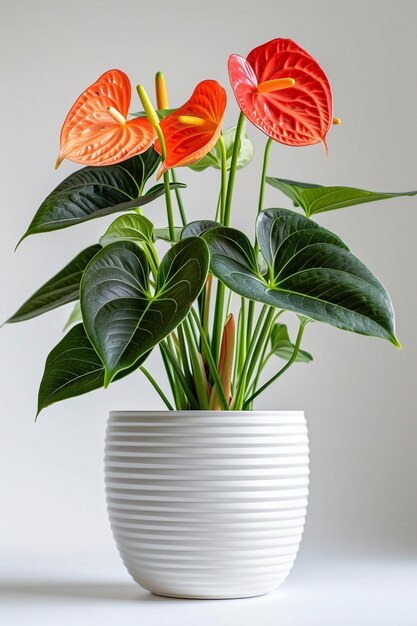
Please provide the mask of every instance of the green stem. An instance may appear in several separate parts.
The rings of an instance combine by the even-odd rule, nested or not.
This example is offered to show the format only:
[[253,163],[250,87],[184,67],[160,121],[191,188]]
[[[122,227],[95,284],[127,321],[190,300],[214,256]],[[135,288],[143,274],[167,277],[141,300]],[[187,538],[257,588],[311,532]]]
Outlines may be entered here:
[[165,171],[163,175],[165,195],[167,214],[169,230],[169,235],[171,240],[175,242],[175,233],[174,222],[172,201],[171,196],[169,182],[169,172]]
[[212,353],[216,363],[218,363],[223,325],[223,317],[225,294],[225,285],[219,280],[217,280],[216,298],[215,302],[212,337]]
[[[187,219],[185,213],[184,206],[182,200],[181,192],[179,188],[175,188],[175,194],[181,219],[183,227],[187,225]],[[177,183],[177,181],[176,174],[174,169],[171,169],[171,175],[173,183]]]
[[200,320],[196,312],[192,308],[191,310],[200,332],[201,337],[204,348],[205,347],[208,365],[209,369],[214,381],[214,383],[219,391],[220,399],[225,410],[228,410],[229,407],[220,378],[218,374],[217,368],[215,363],[213,357],[209,344]]
[[[162,161],[164,161],[166,157],[166,148],[163,134],[158,116],[143,86],[144,85],[137,85],[137,90],[145,112],[148,119],[156,131],[160,144]],[[173,213],[172,202],[170,193],[169,178],[169,172],[165,171],[163,175],[166,204],[170,238],[173,242],[175,239],[175,235]]]
[[243,313],[241,308],[239,311],[237,323],[236,342],[235,357],[233,374],[232,381],[232,395],[234,397],[237,386],[237,382],[239,379],[241,370],[243,366],[244,360],[242,357],[242,333],[247,331],[243,327]]
[[248,344],[246,331],[247,327],[247,321],[246,300],[242,296],[241,300],[240,315],[240,332],[238,336],[239,346],[237,362],[238,360],[237,377],[239,377],[244,365],[246,357]]
[[188,319],[186,318],[183,323],[185,333],[187,340],[189,353],[193,370],[195,387],[196,387],[200,410],[207,410],[209,407],[209,403],[207,382],[202,359],[194,339]]
[[146,255],[150,265],[151,271],[156,282],[157,277],[159,261],[157,253],[155,248],[152,243],[148,242],[142,247]]
[[251,341],[253,322],[255,310],[255,302],[251,299],[248,304],[248,310],[246,330],[246,344],[249,345],[250,339]]
[[263,349],[259,359],[259,363],[253,383],[250,385],[249,389],[253,392],[255,391],[258,385],[259,379],[264,368],[270,357],[275,353],[271,350],[267,353],[268,346],[270,345],[270,341],[271,331],[276,321],[286,310],[280,310],[274,317],[271,322],[270,327],[270,331],[265,340]]
[[222,136],[220,135],[219,139],[219,143],[221,154],[221,179],[220,202],[220,221],[223,225],[225,217],[226,196],[227,186],[227,157],[225,144]]
[[[263,164],[261,176],[261,181],[259,194],[258,207],[258,214],[262,211],[263,207],[266,177],[268,165],[269,154],[273,139],[269,138],[268,139],[265,146],[263,161]],[[247,330],[247,337],[251,337],[255,305],[255,301],[250,301],[248,307]],[[255,253],[257,257],[259,250],[257,236],[255,238]]]
[[[224,211],[220,210],[221,221],[224,226],[229,227],[234,185],[237,163],[240,147],[240,138],[244,123],[245,118],[242,112],[240,112],[236,129],[235,139],[230,168],[226,194],[224,205]],[[212,342],[212,352],[216,362],[218,362],[223,324],[224,299],[225,291],[224,284],[218,281],[217,286],[214,314]]]
[[294,350],[291,357],[288,361],[283,368],[282,368],[271,378],[263,385],[257,390],[244,402],[243,409],[245,409],[250,406],[256,397],[262,393],[286,371],[295,361],[299,351],[306,323],[305,321],[301,321],[300,325],[296,340],[294,347]]
[[188,316],[188,318],[187,318],[189,322],[190,328],[192,332],[194,339],[196,345],[199,346],[199,343],[197,330],[194,323],[193,317]]
[[221,198],[221,190],[218,195],[215,217],[214,221],[218,222],[220,219]]
[[[249,389],[252,393],[256,390],[259,380],[260,376],[265,365],[268,359],[268,356],[265,360],[265,354],[267,350],[269,341],[269,336],[264,344],[264,347],[261,353],[259,360],[259,364],[255,378]],[[252,410],[252,404],[246,408],[248,408],[248,410]]]
[[[260,187],[258,205],[258,215],[263,209],[263,204],[264,198],[266,177],[268,165],[269,158],[269,154],[273,139],[269,138],[268,139],[265,145],[261,178],[261,182]],[[258,257],[259,249],[257,234],[255,236],[255,251],[256,257]]]
[[234,184],[241,141],[240,140],[241,134],[244,124],[245,118],[244,114],[240,112],[236,129],[235,139],[231,162],[225,204],[224,217],[223,224],[229,227],[234,185]]
[[[179,396],[180,401],[187,403],[188,405],[189,401],[183,389],[177,373],[173,367],[172,373],[174,384],[175,389]],[[166,337],[166,343],[169,348],[171,354],[176,356],[176,363],[181,364],[180,356],[179,351],[179,347],[174,339],[174,334],[172,333]],[[193,382],[191,377],[189,381],[187,381],[191,389],[193,389]],[[180,368],[180,373],[183,373]]]
[[233,409],[239,410],[245,394],[246,386],[246,376],[257,340],[260,331],[266,314],[268,309],[268,305],[263,305],[256,324],[255,329],[248,348],[245,361],[242,369],[238,377],[237,387],[232,404]]
[[180,410],[186,407],[186,398],[181,388],[177,385],[175,381],[174,374],[169,361],[163,349],[161,344],[159,344],[159,348],[169,383],[173,396],[176,409]]
[[178,335],[178,341],[180,356],[185,377],[191,387],[193,383],[193,379],[190,368],[189,363],[187,351],[187,347],[184,335],[184,332],[182,324],[180,324],[177,329]]
[[201,318],[204,332],[208,338],[209,335],[209,320],[210,312],[211,294],[213,278],[212,274],[209,274],[207,278],[206,283],[204,289],[204,298],[202,314]]
[[266,177],[268,165],[269,155],[270,150],[273,140],[269,137],[266,143],[264,152],[263,165],[261,177],[261,181],[259,197],[258,206],[258,213],[262,211],[263,207],[264,194]]
[[268,341],[270,335],[271,327],[275,313],[275,310],[272,306],[269,311],[264,324],[260,335],[253,353],[247,375],[247,382],[249,385],[254,373],[259,356],[263,348],[264,343]]
[[226,310],[225,317],[227,318],[231,311],[231,304],[233,296],[233,292],[230,288],[228,291],[228,296],[226,306]]
[[169,361],[178,381],[180,384],[188,400],[190,407],[195,410],[199,410],[199,406],[194,394],[194,392],[189,385],[177,361],[176,357],[165,342],[161,342],[160,345],[165,355]]
[[144,366],[140,366],[139,368],[149,381],[152,385],[165,404],[168,410],[173,411],[174,409],[173,407],[162,390],[158,384],[148,371]]

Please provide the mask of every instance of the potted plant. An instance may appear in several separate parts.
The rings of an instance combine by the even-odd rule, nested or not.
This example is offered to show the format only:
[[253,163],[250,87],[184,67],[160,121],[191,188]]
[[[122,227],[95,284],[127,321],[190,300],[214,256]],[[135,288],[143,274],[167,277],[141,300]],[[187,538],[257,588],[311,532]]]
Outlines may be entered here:
[[[322,142],[327,153],[326,134],[339,120],[333,117],[331,84],[317,61],[290,39],[275,39],[254,49],[246,58],[232,54],[228,66],[230,82],[240,110],[236,127],[222,131],[227,91],[213,79],[200,82],[186,103],[170,110],[163,74],[156,74],[157,107],[153,106],[142,84],[137,87],[143,110],[130,116],[131,85],[121,70],[109,70],[82,93],[69,112],[62,129],[58,164],[66,158],[84,166],[61,182],[42,203],[23,237],[52,231],[113,214],[119,214],[97,242],[81,252],[27,300],[7,322],[23,321],[70,302],[76,303],[68,324],[69,330],[47,358],[39,392],[38,413],[48,405],[109,385],[128,374],[142,372],[162,399],[167,411],[110,413],[106,441],[106,486],[111,526],[123,560],[135,580],[154,593],[183,597],[218,598],[258,595],[274,589],[285,579],[294,561],[302,535],[308,494],[308,444],[305,418],[301,411],[253,411],[255,399],[297,361],[310,362],[313,357],[300,347],[307,324],[316,320],[355,333],[387,339],[397,348],[393,308],[385,288],[339,237],[314,221],[315,214],[366,202],[415,193],[379,193],[341,186],[326,187],[267,176],[268,156],[273,141],[290,146],[305,146]],[[252,209],[256,230],[248,236],[230,226],[236,173],[252,159],[252,145],[246,133],[246,119],[267,136],[260,181],[259,206]],[[219,200],[207,220],[192,221],[174,169],[187,166],[200,172],[211,166],[219,170]],[[292,200],[295,209],[263,207],[266,182]],[[168,226],[156,229],[147,216],[147,204],[164,196]],[[158,347],[169,387],[146,368],[146,358]],[[298,316],[298,333],[292,341],[285,323],[285,315]],[[262,372],[271,358],[276,360],[277,372],[266,381]]]

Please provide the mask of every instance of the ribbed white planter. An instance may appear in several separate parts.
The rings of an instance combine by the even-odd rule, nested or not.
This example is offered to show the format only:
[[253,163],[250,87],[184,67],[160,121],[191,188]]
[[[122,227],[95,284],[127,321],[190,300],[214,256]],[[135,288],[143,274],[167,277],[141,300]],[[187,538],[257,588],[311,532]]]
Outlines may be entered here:
[[265,594],[279,586],[287,576],[294,562],[302,536],[308,496],[308,437],[303,411],[262,412],[111,412],[106,434],[105,467],[107,502],[112,531],[122,558],[133,579],[146,589],[160,595],[193,598],[233,598]]

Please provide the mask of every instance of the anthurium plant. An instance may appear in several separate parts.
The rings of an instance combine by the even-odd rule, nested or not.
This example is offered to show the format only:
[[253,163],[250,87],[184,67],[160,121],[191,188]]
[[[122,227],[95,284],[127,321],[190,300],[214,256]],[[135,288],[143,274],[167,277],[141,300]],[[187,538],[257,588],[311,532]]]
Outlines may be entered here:
[[[256,398],[296,362],[311,362],[312,356],[300,346],[308,322],[322,322],[343,330],[385,339],[398,347],[391,299],[381,283],[339,237],[314,221],[316,214],[362,203],[416,193],[379,193],[342,186],[329,187],[268,176],[268,157],[273,142],[299,147],[322,143],[327,154],[326,134],[339,120],[333,116],[332,92],[328,78],[316,60],[291,39],[275,39],[252,50],[247,57],[231,54],[228,65],[231,87],[240,111],[235,128],[222,129],[227,102],[226,90],[215,80],[202,80],[184,104],[170,109],[164,76],[157,72],[155,107],[142,84],[137,86],[142,111],[130,113],[131,83],[122,70],[108,70],[80,95],[67,115],[62,128],[57,168],[64,158],[84,166],[64,180],[44,199],[23,237],[73,226],[111,214],[118,215],[99,239],[76,257],[36,291],[7,322],[21,322],[74,301],[65,336],[48,355],[39,391],[38,412],[49,405],[106,386],[130,374],[143,373],[169,409],[234,410],[251,409]],[[254,231],[248,235],[232,227],[233,193],[238,172],[252,160],[253,150],[247,131],[253,125],[266,136],[264,158],[260,164],[259,203],[253,209]],[[200,173],[211,167],[219,170],[219,200],[205,220],[196,221],[189,215],[184,184],[178,182],[176,169],[184,166]],[[148,205],[161,196],[165,197],[167,226],[157,229],[149,218]],[[146,367],[146,358],[158,346],[167,377],[157,380]],[[277,207],[264,208],[264,192],[266,183],[277,189]],[[299,332],[291,339],[284,316],[297,315]],[[276,373],[265,381],[263,371],[270,358],[276,361]],[[291,200],[295,209],[281,208],[279,191]]]

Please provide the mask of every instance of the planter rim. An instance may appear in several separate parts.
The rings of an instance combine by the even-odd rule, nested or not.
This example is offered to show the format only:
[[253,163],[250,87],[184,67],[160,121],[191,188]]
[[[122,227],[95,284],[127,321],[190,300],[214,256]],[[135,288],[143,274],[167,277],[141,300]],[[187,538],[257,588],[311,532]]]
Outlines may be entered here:
[[243,411],[223,410],[218,411],[212,410],[160,410],[111,410],[109,413],[110,417],[124,415],[153,415],[166,416],[173,415],[186,416],[188,417],[201,415],[202,416],[222,415],[226,414],[232,416],[247,416],[245,415],[261,416],[266,414],[271,415],[285,415],[290,414],[295,415],[304,416],[304,410],[255,410],[257,411],[247,410]]

